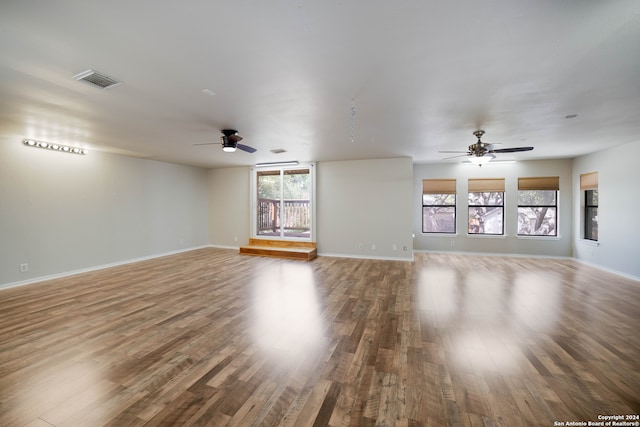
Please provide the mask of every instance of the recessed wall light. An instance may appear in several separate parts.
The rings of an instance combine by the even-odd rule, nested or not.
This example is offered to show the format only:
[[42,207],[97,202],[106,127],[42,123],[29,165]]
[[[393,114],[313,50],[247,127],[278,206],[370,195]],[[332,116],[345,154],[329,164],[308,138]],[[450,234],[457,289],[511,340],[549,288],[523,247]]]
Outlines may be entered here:
[[88,153],[88,150],[79,147],[75,147],[63,145],[49,143],[42,141],[36,141],[32,139],[23,139],[23,144],[27,146],[34,147],[56,151],[58,151],[76,154],[85,155]]

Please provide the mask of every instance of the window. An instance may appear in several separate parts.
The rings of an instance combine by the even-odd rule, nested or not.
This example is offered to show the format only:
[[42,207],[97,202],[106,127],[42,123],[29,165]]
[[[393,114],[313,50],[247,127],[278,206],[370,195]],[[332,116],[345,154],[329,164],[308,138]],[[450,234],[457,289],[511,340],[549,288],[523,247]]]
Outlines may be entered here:
[[559,189],[559,177],[530,177],[530,178],[518,178],[518,230],[517,234],[527,236],[531,235],[540,236],[557,236],[557,193]]
[[482,178],[480,179],[469,179],[468,184],[468,234],[504,235],[504,178]]
[[585,190],[585,239],[597,241],[598,239],[598,189]]
[[439,233],[456,234],[456,179],[429,179],[423,181],[422,210],[422,233]]
[[598,241],[598,172],[591,172],[593,173],[581,174],[580,177],[580,189],[585,193],[584,216],[584,239],[589,240]]
[[256,192],[255,227],[255,236],[262,236],[310,239],[312,230],[312,171],[310,167],[302,168],[298,167],[294,169],[287,169],[283,168],[257,171],[255,183]]

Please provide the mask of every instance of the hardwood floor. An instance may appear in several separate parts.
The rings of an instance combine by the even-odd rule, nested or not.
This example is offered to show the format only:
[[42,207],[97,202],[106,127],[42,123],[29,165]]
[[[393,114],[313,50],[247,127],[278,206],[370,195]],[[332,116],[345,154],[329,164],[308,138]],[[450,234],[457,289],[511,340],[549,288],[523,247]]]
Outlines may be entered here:
[[161,425],[414,426],[554,426],[554,422],[599,421],[598,416],[640,414],[640,284],[569,260],[417,254],[415,263],[322,257],[309,262],[242,256],[235,251],[211,248],[0,291],[0,426],[157,426]]

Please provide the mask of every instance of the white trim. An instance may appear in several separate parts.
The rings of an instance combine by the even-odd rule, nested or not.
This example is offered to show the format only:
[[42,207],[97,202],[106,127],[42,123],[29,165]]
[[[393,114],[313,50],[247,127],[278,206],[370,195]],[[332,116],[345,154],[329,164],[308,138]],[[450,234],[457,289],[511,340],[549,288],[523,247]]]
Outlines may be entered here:
[[563,236],[557,236],[537,235],[516,235],[516,239],[529,240],[542,240],[546,241],[551,240],[561,240]]
[[[270,240],[299,241],[311,242],[315,241],[316,233],[317,214],[316,207],[316,162],[301,162],[294,165],[282,166],[265,167],[258,170],[258,166],[250,168],[250,222],[250,238],[265,238]],[[272,170],[278,170],[282,173],[287,170],[301,169],[299,168],[308,168],[311,179],[311,198],[310,202],[311,220],[310,237],[286,236],[271,236],[259,235],[257,232],[257,208],[256,204],[257,184],[257,173]],[[284,182],[281,180],[280,185],[281,187],[280,192],[282,196]],[[280,215],[282,216],[284,206],[282,203]]]
[[541,255],[535,254],[502,253],[488,252],[480,252],[458,251],[427,250],[418,249],[414,249],[414,252],[423,253],[453,254],[460,255],[471,255],[480,256],[501,257],[526,258],[533,258],[567,260],[573,260],[574,258],[566,256]]
[[578,244],[582,244],[584,245],[597,247],[601,244],[597,241],[586,239],[576,239],[576,243]]
[[33,278],[15,282],[11,282],[0,285],[0,290],[31,284],[44,281],[62,278],[84,273],[100,270],[123,265],[149,260],[166,256],[174,255],[185,252],[211,247],[209,244],[200,246],[162,253],[126,260],[75,270],[43,276]]
[[212,244],[204,246],[206,247],[222,249],[227,249],[238,250],[239,252],[240,246],[235,246],[221,245],[217,245]]
[[640,277],[608,268],[597,264],[594,264],[584,260],[576,258],[572,258],[576,261],[582,264],[613,274],[629,279],[635,281],[640,282]]
[[471,234],[467,233],[465,237],[472,238],[479,238],[500,239],[504,239],[508,237],[510,236],[506,234],[499,235],[497,234],[485,234],[481,233],[475,234]]
[[[410,258],[389,257],[354,255],[350,254],[318,253],[318,256],[342,258],[381,260],[411,262],[415,262],[415,253],[432,253],[462,255],[468,255],[498,257],[533,258],[568,260],[572,260],[591,267],[635,281],[640,282],[640,277],[611,269],[595,264],[573,257],[530,254],[504,253],[473,252],[457,251],[444,251],[412,249]],[[210,244],[137,258],[61,273],[34,278],[0,285],[0,290],[27,285],[39,282],[61,278],[123,265],[134,263],[205,248],[213,248],[235,250],[240,248],[235,246],[215,245]]]
[[430,253],[449,254],[466,255],[506,257],[523,258],[553,259],[564,260],[571,260],[597,269],[602,271],[620,276],[631,280],[640,282],[640,277],[625,273],[583,260],[574,257],[528,254],[504,253],[469,252],[457,251],[448,251],[424,250],[414,249],[414,253]]

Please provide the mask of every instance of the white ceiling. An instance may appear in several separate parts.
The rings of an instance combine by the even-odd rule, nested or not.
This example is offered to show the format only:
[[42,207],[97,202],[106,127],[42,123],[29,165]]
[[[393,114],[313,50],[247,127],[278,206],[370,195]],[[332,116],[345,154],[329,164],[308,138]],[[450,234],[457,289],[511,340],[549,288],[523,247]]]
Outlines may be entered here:
[[[566,0],[562,1],[466,0],[438,1],[343,0],[199,1],[174,2],[145,0],[100,2],[3,0],[0,6],[0,134],[19,144],[24,137],[203,167],[219,167],[285,160],[320,161],[411,156],[417,164],[442,161],[440,150],[464,150],[476,139],[471,133],[480,127],[486,131],[483,142],[501,142],[500,148],[527,145],[536,147],[532,152],[499,155],[501,159],[536,159],[572,157],[640,139],[640,0]],[[223,153],[218,143],[221,128],[238,128],[246,144],[258,149],[257,153]],[[71,77],[90,68],[124,82],[113,89],[101,90]],[[287,153],[273,154],[272,149],[285,149]],[[193,146],[208,141],[215,145]]]

